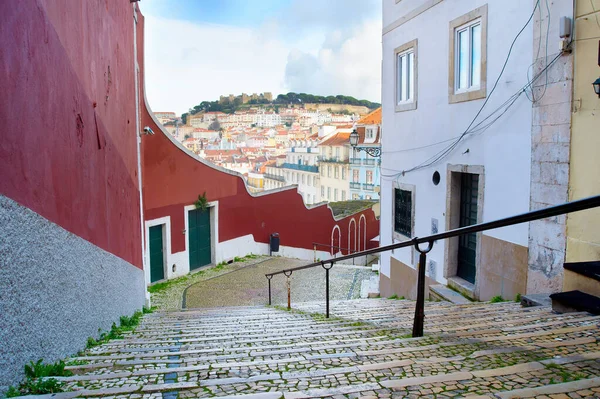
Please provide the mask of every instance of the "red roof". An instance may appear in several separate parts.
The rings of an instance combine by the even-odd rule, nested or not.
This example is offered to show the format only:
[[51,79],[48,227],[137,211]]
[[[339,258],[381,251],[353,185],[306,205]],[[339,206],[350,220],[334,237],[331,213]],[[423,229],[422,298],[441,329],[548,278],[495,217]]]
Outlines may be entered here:
[[342,146],[350,143],[349,142],[350,133],[338,133],[320,143],[320,145],[325,146]]

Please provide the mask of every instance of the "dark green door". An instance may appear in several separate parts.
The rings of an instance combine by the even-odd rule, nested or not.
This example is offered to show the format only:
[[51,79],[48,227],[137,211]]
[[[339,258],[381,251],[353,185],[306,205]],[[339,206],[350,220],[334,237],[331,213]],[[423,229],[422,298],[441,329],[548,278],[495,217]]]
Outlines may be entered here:
[[[478,187],[478,175],[474,174],[462,173],[461,178],[460,222],[460,227],[472,225],[477,223],[477,209]],[[475,284],[476,268],[476,257],[477,237],[476,233],[462,235],[459,238],[457,275],[467,281]]]
[[211,248],[210,225],[210,211],[207,209],[206,211],[196,210],[189,211],[189,245],[190,271],[200,267],[211,263]]
[[151,226],[149,232],[149,243],[150,265],[150,276],[151,282],[153,282],[164,279],[164,268],[163,245],[163,225]]

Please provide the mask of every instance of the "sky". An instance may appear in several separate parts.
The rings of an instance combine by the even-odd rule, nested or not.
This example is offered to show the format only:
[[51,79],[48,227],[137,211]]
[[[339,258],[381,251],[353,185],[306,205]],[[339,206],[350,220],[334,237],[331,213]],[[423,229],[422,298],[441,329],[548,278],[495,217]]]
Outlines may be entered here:
[[180,114],[203,101],[217,101],[220,95],[271,92],[275,96],[280,93],[301,92],[319,95],[347,95],[380,103],[381,89],[381,0],[143,0],[138,3],[145,18],[145,61],[147,98],[153,111],[173,111]]

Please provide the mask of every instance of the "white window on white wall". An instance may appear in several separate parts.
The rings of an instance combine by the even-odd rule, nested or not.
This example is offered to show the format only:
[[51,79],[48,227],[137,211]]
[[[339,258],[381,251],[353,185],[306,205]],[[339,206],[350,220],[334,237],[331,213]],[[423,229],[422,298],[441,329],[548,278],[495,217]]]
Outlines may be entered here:
[[338,199],[338,190],[336,187],[334,190],[334,201],[337,201]]
[[346,200],[346,192],[347,191],[343,190],[341,192],[341,200],[344,201]]
[[402,53],[397,54],[396,67],[397,65],[397,95],[396,93],[397,104],[399,104],[411,101],[413,97],[414,85],[414,50],[410,49]]
[[456,92],[477,89],[480,87],[481,77],[481,20],[477,20],[457,29],[455,35],[455,79],[456,87]]
[[344,180],[346,179],[346,170],[343,166],[342,168],[341,176],[343,181]]
[[321,186],[321,196],[324,197],[325,193],[325,187],[323,186]]
[[[418,41],[416,39],[399,47],[394,50],[395,58],[395,111],[398,112],[417,109],[417,87],[418,65]],[[366,130],[366,139],[373,139],[375,132],[369,133],[369,129]],[[373,136],[369,136],[371,133]]]
[[450,42],[449,89],[449,103],[455,103],[480,99],[486,97],[487,74],[486,70],[487,60],[487,4],[451,21],[449,34]]

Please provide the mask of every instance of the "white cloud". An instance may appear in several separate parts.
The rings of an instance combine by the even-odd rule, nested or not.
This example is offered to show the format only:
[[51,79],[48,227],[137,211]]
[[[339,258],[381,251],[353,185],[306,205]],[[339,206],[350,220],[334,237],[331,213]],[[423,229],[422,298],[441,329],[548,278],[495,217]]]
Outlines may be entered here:
[[381,22],[377,20],[367,20],[350,32],[344,37],[340,31],[333,31],[325,40],[316,56],[298,50],[290,52],[286,68],[285,79],[286,85],[290,91],[324,95],[335,95],[340,94],[353,96],[359,99],[366,99],[379,102],[381,93]]
[[312,30],[305,25],[296,36],[288,35],[293,24],[286,19],[278,21],[269,20],[256,29],[182,21],[146,15],[145,50],[146,87],[149,103],[154,111],[172,111],[182,113],[202,101],[219,99],[219,95],[270,91],[277,94],[291,91],[325,95],[350,95],[360,99],[379,101],[381,89],[381,21],[379,17],[352,24],[341,24],[337,21],[338,27],[324,25],[328,20],[320,18]]
[[281,42],[260,37],[255,31],[249,29],[207,24],[194,24],[189,22],[151,17],[146,17],[146,50],[145,54],[146,86],[149,104],[154,111],[172,111],[182,113],[202,101],[219,99],[219,95],[233,93],[270,91],[278,93],[283,91],[284,72],[287,55],[289,51]]

